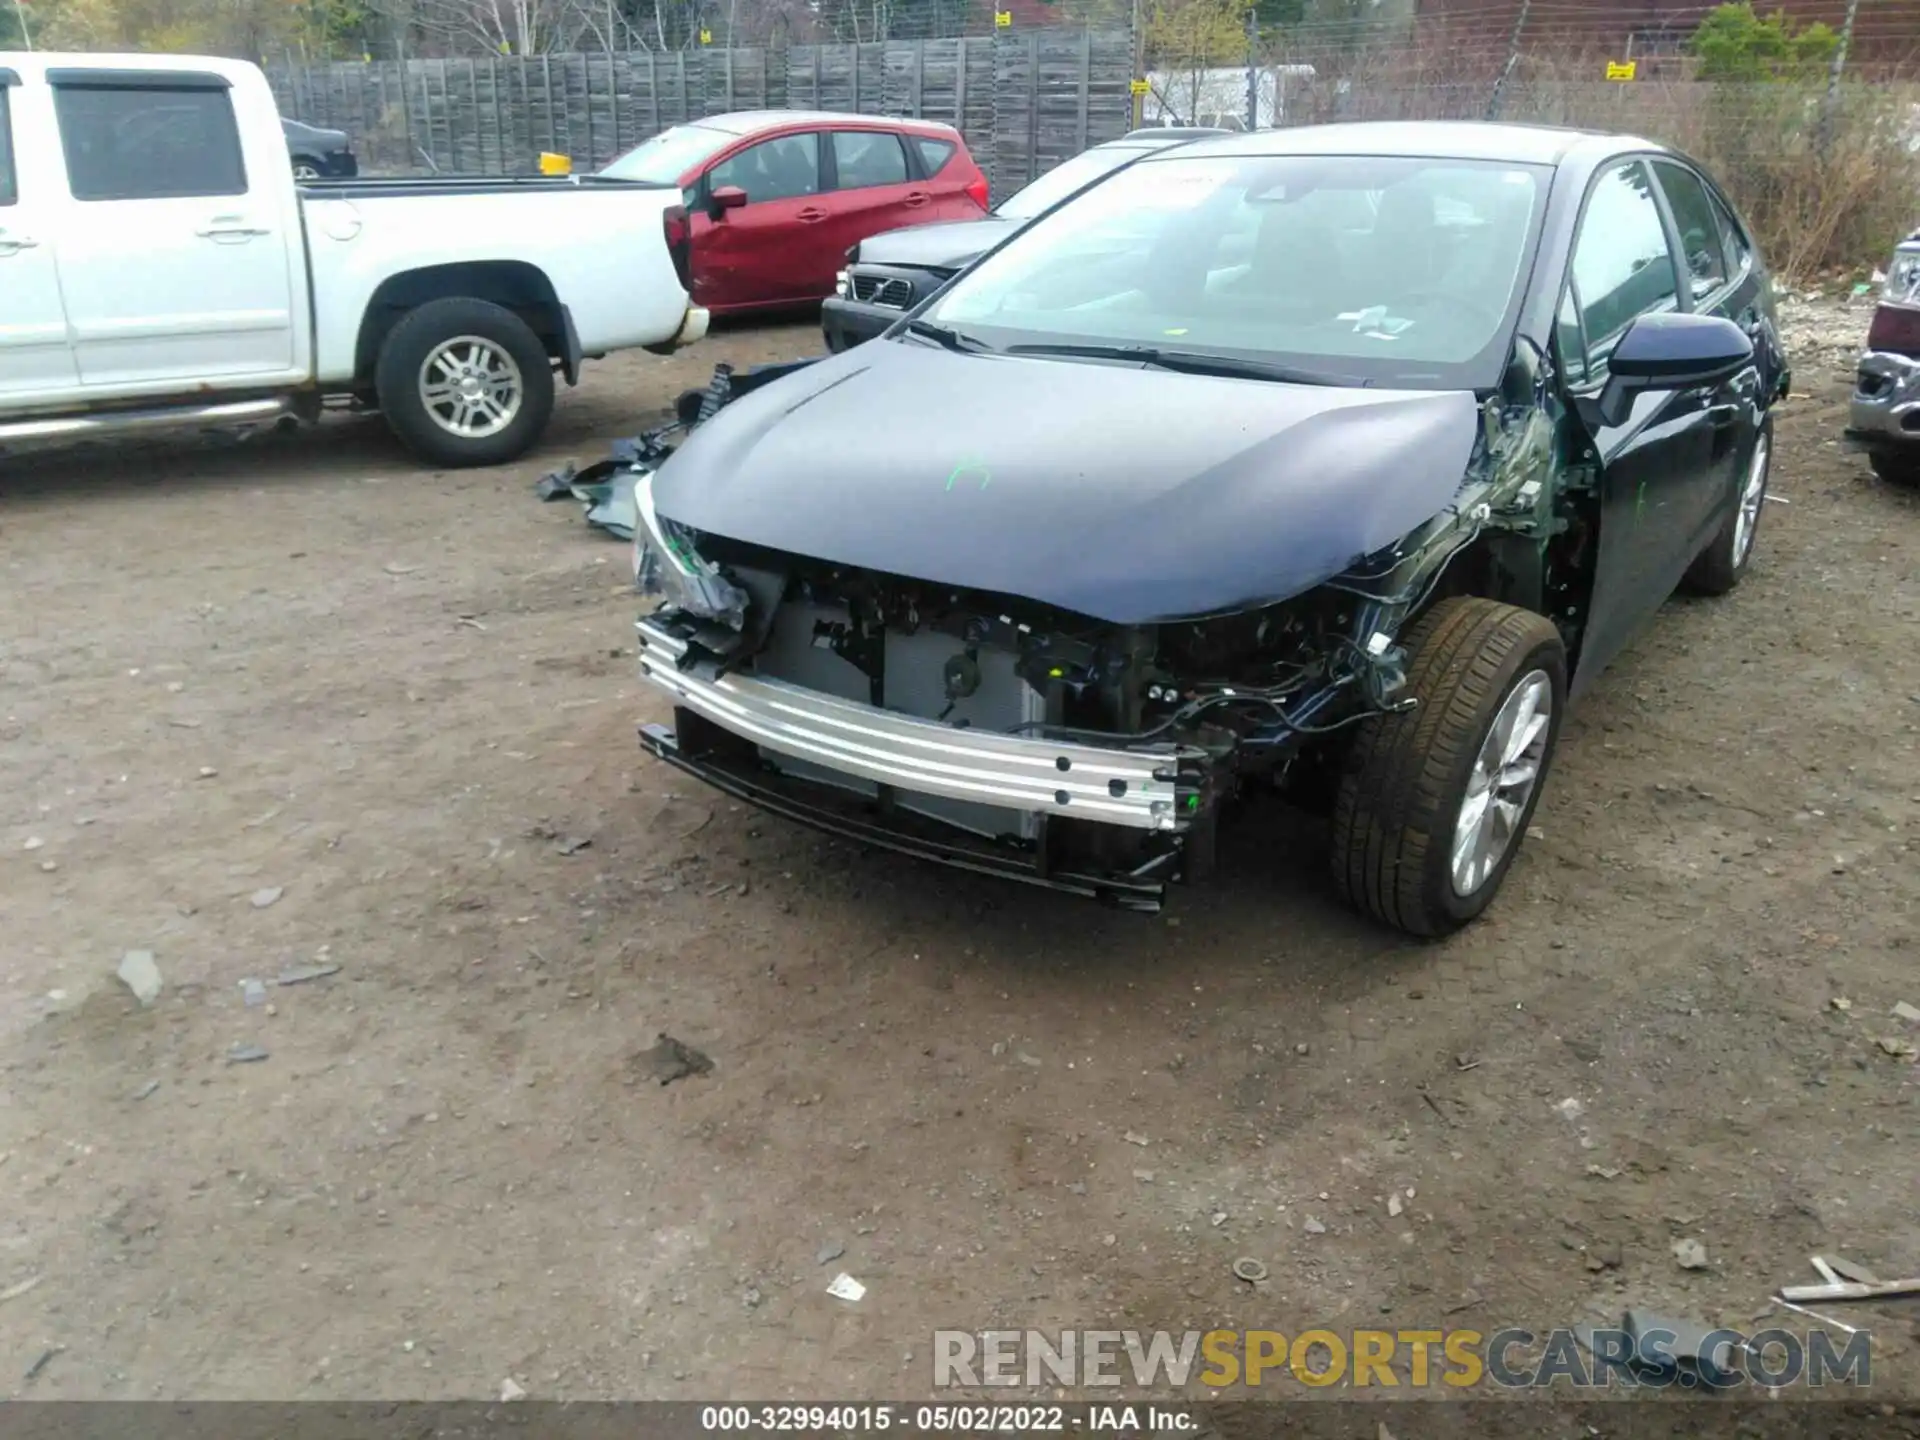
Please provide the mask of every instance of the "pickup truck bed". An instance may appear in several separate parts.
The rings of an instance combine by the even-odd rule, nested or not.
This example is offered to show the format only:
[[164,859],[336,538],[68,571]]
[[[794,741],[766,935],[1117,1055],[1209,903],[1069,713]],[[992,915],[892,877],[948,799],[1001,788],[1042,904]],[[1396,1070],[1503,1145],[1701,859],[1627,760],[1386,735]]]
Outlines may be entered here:
[[628,347],[668,350],[704,335],[707,314],[689,303],[686,217],[676,188],[587,178],[294,181],[274,99],[256,66],[206,57],[0,54],[0,447],[131,427],[314,416],[333,399],[379,408],[413,451],[439,466],[500,463],[536,441],[552,409],[556,374],[573,384],[583,360]]

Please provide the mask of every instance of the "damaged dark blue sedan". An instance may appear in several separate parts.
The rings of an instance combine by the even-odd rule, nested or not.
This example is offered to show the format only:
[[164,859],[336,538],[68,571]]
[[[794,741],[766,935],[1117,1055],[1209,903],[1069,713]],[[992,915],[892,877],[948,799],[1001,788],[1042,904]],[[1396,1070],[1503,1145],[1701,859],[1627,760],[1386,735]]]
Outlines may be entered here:
[[1200,141],[1136,163],[1029,224],[874,342],[784,374],[711,414],[637,491],[639,572],[663,602],[639,623],[641,671],[673,701],[674,723],[642,730],[650,751],[732,794],[860,841],[1148,910],[1212,866],[1222,813],[1249,792],[1274,788],[1328,811],[1335,883],[1366,914],[1420,936],[1450,932],[1485,909],[1515,858],[1550,767],[1566,707],[1675,588],[1730,592],[1750,563],[1767,488],[1772,406],[1788,386],[1766,268],[1735,208],[1694,162],[1641,139],[1500,125],[1381,124],[1307,128]]

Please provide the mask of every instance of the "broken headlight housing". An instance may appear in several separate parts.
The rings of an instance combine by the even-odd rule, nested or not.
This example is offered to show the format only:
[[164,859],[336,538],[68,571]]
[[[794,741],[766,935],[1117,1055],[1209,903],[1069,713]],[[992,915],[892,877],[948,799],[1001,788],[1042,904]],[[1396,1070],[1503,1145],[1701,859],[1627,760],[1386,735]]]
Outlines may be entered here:
[[661,596],[667,604],[700,619],[720,622],[737,631],[743,628],[749,596],[697,553],[692,532],[657,513],[652,496],[655,473],[649,472],[636,479],[634,494],[638,521],[634,533],[634,584],[641,593]]

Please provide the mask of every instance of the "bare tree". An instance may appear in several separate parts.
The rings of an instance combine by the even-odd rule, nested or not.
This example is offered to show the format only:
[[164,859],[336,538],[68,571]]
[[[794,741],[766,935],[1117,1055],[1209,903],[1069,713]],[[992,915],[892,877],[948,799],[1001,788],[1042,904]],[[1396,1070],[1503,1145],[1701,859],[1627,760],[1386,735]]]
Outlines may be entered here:
[[[383,6],[405,7],[405,18],[393,13],[393,20],[454,50],[482,49],[494,54],[529,55],[574,50],[595,30],[595,20],[603,17],[594,0],[384,0]],[[607,32],[600,37],[606,49],[614,36]]]

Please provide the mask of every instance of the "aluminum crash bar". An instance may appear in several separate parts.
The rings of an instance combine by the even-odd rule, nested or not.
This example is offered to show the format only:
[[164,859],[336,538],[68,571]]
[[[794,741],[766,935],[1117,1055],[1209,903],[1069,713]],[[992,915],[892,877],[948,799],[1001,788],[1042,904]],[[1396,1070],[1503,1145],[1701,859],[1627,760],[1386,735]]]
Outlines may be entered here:
[[1144,830],[1175,832],[1189,828],[1188,810],[1198,806],[1198,796],[1179,784],[1180,771],[1205,762],[1205,752],[1168,743],[1127,749],[959,728],[821,693],[775,679],[734,672],[721,675],[713,661],[689,657],[686,643],[650,618],[637,623],[641,675],[682,705],[730,732],[775,751],[871,781],[921,793]]

